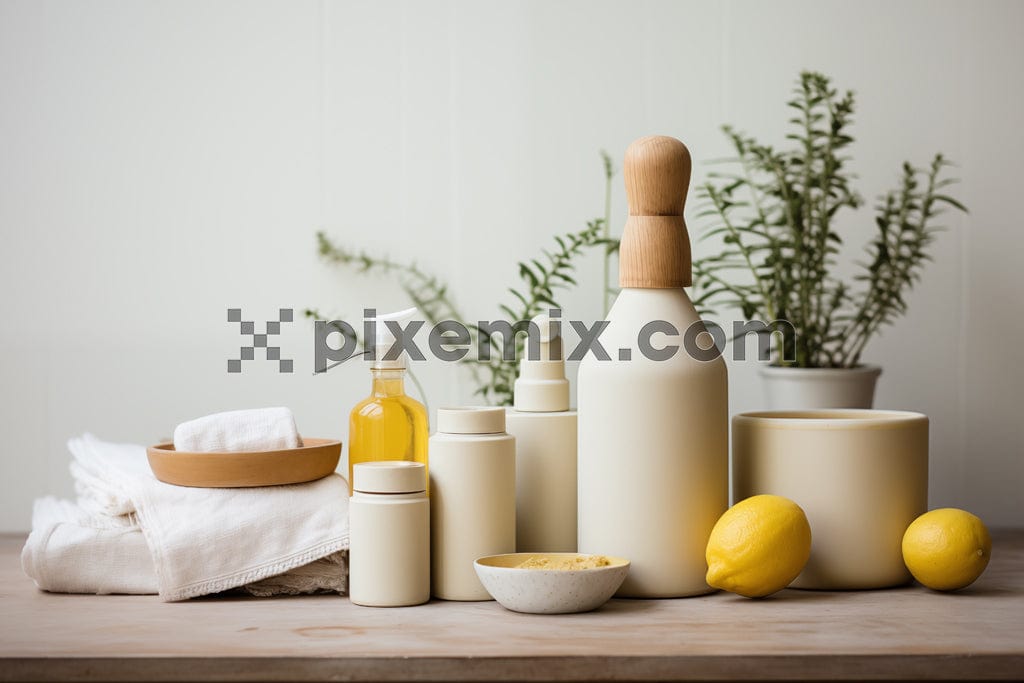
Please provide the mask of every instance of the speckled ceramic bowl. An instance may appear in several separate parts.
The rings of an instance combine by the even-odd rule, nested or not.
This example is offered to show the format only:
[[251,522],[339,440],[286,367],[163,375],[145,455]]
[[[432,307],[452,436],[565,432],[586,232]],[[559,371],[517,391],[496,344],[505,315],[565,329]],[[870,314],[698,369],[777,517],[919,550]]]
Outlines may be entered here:
[[475,563],[476,573],[489,594],[505,608],[517,612],[541,614],[556,614],[584,612],[597,609],[611,598],[625,579],[630,565],[629,561],[621,558],[609,557],[611,565],[589,569],[556,570],[552,569],[527,569],[516,566],[530,558],[562,559],[568,557],[587,557],[574,553],[513,553],[480,558]]

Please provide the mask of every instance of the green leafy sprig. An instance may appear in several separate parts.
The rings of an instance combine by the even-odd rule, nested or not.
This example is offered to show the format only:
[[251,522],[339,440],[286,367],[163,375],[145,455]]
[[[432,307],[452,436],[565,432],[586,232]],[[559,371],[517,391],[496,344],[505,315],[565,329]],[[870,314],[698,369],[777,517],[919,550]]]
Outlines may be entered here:
[[[462,313],[450,295],[448,284],[435,275],[424,270],[414,262],[402,262],[336,243],[323,232],[317,232],[318,253],[326,262],[348,268],[365,275],[394,277],[405,294],[431,326],[445,320],[458,321],[470,331],[472,349],[479,349],[481,337],[491,352],[485,360],[471,353],[460,363],[469,370],[475,386],[475,394],[493,405],[512,405],[514,383],[518,375],[518,362],[504,360],[502,354],[503,339],[498,335],[482,330]],[[590,248],[604,247],[605,271],[609,270],[609,259],[617,247],[617,241],[608,236],[607,216],[589,221],[585,229],[555,236],[551,247],[541,251],[540,256],[517,264],[520,286],[508,288],[511,299],[499,304],[499,310],[509,317],[509,322],[528,320],[552,308],[562,308],[557,299],[560,293],[578,285],[574,275],[578,262]],[[606,180],[606,215],[610,210],[610,178],[614,171],[609,158],[603,155]],[[526,343],[521,334],[515,340],[516,358],[520,358]],[[306,309],[306,316],[325,319],[316,309]]]
[[803,72],[788,106],[794,112],[788,150],[777,150],[727,126],[723,128],[735,152],[735,172],[714,172],[698,191],[702,204],[699,216],[712,221],[702,238],[719,237],[724,245],[719,252],[694,260],[695,302],[703,311],[714,305],[738,308],[746,318],[761,318],[782,335],[781,347],[775,351],[778,364],[802,367],[856,367],[869,340],[884,326],[906,311],[906,294],[919,277],[937,228],[932,224],[945,204],[966,211],[964,206],[940,190],[955,181],[939,177],[948,162],[939,154],[926,170],[905,163],[900,187],[883,195],[875,222],[879,232],[868,248],[869,260],[861,265],[864,272],[855,278],[861,288],[856,290],[833,273],[843,239],[835,226],[835,217],[843,208],[857,209],[863,202],[852,186],[854,176],[847,168],[855,100],[852,91],[840,94],[821,73]]

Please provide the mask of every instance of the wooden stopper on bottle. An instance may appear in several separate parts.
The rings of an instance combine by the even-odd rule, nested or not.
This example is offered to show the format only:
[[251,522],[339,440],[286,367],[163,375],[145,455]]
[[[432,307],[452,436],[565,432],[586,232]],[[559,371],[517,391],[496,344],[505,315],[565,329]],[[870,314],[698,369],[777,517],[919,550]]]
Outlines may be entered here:
[[621,241],[619,283],[621,287],[644,288],[665,288],[684,287],[692,284],[690,244],[683,214],[691,172],[691,157],[685,145],[675,138],[664,136],[650,136],[633,141],[625,154],[624,171],[629,213]]

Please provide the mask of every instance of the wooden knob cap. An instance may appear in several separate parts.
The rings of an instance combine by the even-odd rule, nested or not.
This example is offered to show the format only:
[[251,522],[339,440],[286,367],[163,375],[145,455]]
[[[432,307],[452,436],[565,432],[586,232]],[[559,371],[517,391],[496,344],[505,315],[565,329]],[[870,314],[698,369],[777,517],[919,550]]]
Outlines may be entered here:
[[620,286],[632,288],[664,288],[685,287],[691,285],[691,260],[689,240],[683,214],[691,172],[691,158],[686,146],[674,137],[651,136],[638,139],[630,145],[625,155],[624,174],[630,213],[619,245]]
[[624,173],[630,216],[682,216],[691,174],[691,159],[689,151],[681,141],[667,136],[648,136],[634,141],[625,152]]

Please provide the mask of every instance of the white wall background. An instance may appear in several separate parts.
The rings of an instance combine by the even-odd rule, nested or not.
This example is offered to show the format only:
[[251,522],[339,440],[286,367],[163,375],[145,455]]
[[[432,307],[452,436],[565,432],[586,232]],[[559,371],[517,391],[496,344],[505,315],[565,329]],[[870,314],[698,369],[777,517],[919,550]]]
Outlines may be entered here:
[[[932,417],[932,505],[967,506],[993,525],[1024,524],[1024,431],[1020,405],[1024,232],[1020,219],[1024,46],[1024,2],[462,2],[173,2],[1,0],[0,10],[0,530],[26,530],[34,496],[71,493],[64,440],[86,429],[110,440],[156,442],[182,420],[223,409],[286,403],[296,411],[304,434],[346,437],[348,409],[367,391],[367,372],[353,364],[326,376],[312,376],[312,324],[286,325],[283,346],[296,360],[296,374],[278,375],[271,363],[249,363],[243,375],[227,375],[224,363],[242,340],[224,309],[236,305],[261,322],[283,307],[317,306],[353,318],[368,304],[385,311],[406,305],[397,286],[329,268],[316,259],[314,233],[320,227],[345,243],[417,262],[449,279],[460,307],[471,317],[489,318],[515,275],[515,261],[533,255],[555,234],[579,228],[602,211],[601,148],[619,157],[631,139],[649,133],[672,134],[687,142],[695,159],[695,183],[727,149],[717,127],[728,121],[772,141],[783,135],[786,96],[799,69],[820,69],[859,94],[855,153],[860,191],[870,199],[892,184],[904,158],[923,164],[939,149],[959,163],[957,195],[972,209],[969,217],[953,216],[905,318],[870,345],[867,360],[884,364],[878,406],[921,410]],[[470,386],[454,369],[435,363],[422,369],[432,406],[469,400]],[[581,267],[583,289],[565,297],[567,314],[587,321],[600,316],[599,260],[595,254]],[[762,397],[754,363],[731,368],[732,410],[757,409]],[[871,232],[870,213],[844,224],[849,243],[859,246]],[[616,178],[614,226],[624,221],[624,194]]]

